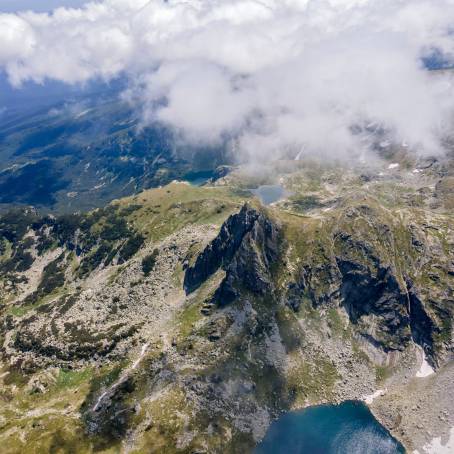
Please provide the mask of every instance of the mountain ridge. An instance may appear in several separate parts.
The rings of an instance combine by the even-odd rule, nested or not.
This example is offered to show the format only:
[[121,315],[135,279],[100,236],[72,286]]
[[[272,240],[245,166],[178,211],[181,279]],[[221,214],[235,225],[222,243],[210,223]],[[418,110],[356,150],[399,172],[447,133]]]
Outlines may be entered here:
[[[2,383],[9,402],[3,411],[0,433],[14,441],[10,452],[25,448],[13,426],[24,425],[25,439],[46,450],[56,441],[70,451],[75,445],[82,452],[126,450],[138,452],[249,452],[264,435],[270,422],[285,411],[328,402],[362,399],[386,388],[370,405],[378,419],[409,449],[421,449],[429,438],[417,428],[421,423],[433,435],[450,427],[452,415],[443,397],[454,394],[449,382],[453,353],[452,326],[453,294],[451,213],[440,198],[435,208],[415,205],[412,196],[389,202],[393,184],[350,176],[334,177],[329,168],[316,173],[337,186],[334,202],[327,198],[323,184],[316,194],[300,187],[314,187],[314,171],[298,171],[285,177],[291,196],[266,208],[234,183],[240,176],[236,171],[219,180],[216,186],[196,187],[176,182],[158,189],[146,191],[85,214],[42,217],[30,208],[0,217],[1,249],[0,271],[3,299],[1,309]],[[422,361],[421,350],[436,373],[428,379],[415,377]],[[438,427],[421,415],[425,412],[446,415]],[[436,176],[430,169],[417,180],[425,189]],[[414,387],[423,386],[430,402],[412,394]],[[57,420],[60,410],[54,400],[58,396],[66,415]],[[401,181],[410,192],[413,179]]]

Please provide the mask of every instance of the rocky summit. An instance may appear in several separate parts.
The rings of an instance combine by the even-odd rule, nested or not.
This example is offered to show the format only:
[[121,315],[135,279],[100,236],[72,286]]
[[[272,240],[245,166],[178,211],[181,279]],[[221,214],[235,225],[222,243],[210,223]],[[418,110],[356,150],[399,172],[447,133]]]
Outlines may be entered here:
[[[270,424],[284,412],[324,403],[364,400],[377,418],[408,449],[423,454],[433,438],[445,439],[454,425],[454,344],[453,331],[454,309],[454,167],[451,159],[418,161],[397,153],[372,167],[352,168],[309,161],[282,162],[258,178],[239,168],[200,188],[179,181],[118,200],[88,213],[41,216],[32,206],[7,212],[0,217],[0,439],[2,453],[72,452],[83,453],[248,453],[263,439]],[[283,198],[265,206],[248,190],[266,184],[280,184],[285,190]]]

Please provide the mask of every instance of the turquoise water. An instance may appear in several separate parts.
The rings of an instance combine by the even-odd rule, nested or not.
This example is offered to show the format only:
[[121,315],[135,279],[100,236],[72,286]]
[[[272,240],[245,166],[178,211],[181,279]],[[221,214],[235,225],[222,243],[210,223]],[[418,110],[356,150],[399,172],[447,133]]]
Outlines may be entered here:
[[280,185],[262,185],[255,189],[252,189],[251,192],[259,198],[263,204],[268,205],[274,202],[278,201],[287,196],[286,190]]
[[349,401],[337,406],[331,405],[312,407],[301,411],[287,413],[271,425],[264,439],[256,449],[254,454],[400,454],[405,453],[403,446],[393,438],[385,428],[379,424],[365,404],[358,402]]
[[215,176],[215,172],[213,171],[201,171],[197,172],[191,172],[187,174],[183,177],[183,180],[189,182],[191,185],[196,186],[201,186],[208,182],[209,180]]

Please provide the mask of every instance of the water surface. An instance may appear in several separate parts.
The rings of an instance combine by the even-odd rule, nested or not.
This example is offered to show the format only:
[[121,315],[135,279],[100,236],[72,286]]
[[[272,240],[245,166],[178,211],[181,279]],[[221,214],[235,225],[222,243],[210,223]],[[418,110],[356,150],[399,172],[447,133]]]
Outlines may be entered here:
[[391,436],[389,432],[376,420],[366,405],[361,402],[348,401],[339,405],[328,405],[313,407],[300,411],[287,413],[271,425],[264,439],[256,449],[254,454],[400,454],[405,453],[403,446]]
[[276,202],[286,197],[288,194],[284,187],[281,185],[262,185],[255,189],[251,189],[251,192],[260,199],[263,204],[268,205],[272,203]]
[[215,176],[215,172],[211,170],[207,171],[205,171],[191,172],[187,174],[182,179],[190,183],[191,185],[196,186],[201,186],[208,182],[210,180]]

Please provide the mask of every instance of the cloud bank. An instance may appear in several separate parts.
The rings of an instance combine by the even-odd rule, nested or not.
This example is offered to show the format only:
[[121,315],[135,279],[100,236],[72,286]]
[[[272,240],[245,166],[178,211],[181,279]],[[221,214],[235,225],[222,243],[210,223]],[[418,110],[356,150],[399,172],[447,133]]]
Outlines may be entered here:
[[246,156],[256,159],[273,158],[287,154],[294,156],[302,152],[331,157],[358,155],[370,146],[370,130],[385,130],[398,143],[404,142],[421,153],[439,153],[441,140],[452,128],[454,96],[450,73],[429,74],[421,60],[437,51],[447,61],[454,60],[454,0],[105,0],[89,3],[81,8],[59,8],[48,14],[32,13],[0,14],[0,64],[12,84],[19,86],[25,81],[41,82],[52,79],[71,84],[82,83],[98,78],[107,80],[126,75],[130,87],[123,95],[141,109],[144,123],[160,121],[175,129],[185,140],[209,144],[230,141]]

